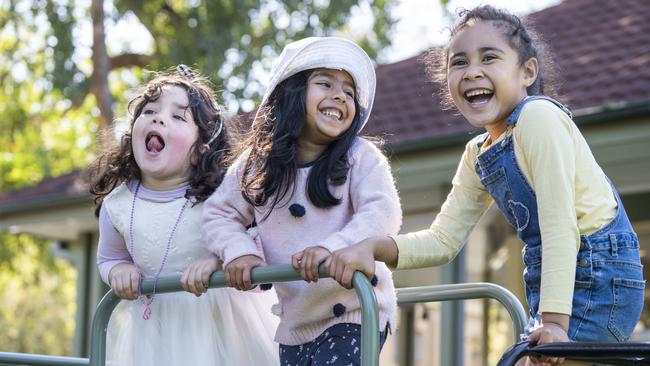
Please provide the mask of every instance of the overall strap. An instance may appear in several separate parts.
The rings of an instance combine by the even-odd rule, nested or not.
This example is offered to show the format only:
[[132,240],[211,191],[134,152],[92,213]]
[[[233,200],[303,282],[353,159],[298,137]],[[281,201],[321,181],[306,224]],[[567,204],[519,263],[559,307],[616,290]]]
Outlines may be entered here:
[[535,100],[546,100],[551,102],[557,106],[569,116],[569,118],[573,118],[572,113],[568,108],[559,102],[552,98],[546,96],[540,95],[536,95],[534,96],[528,96],[521,101],[516,107],[508,118],[507,123],[512,126],[516,125],[516,123],[524,106],[528,103]]

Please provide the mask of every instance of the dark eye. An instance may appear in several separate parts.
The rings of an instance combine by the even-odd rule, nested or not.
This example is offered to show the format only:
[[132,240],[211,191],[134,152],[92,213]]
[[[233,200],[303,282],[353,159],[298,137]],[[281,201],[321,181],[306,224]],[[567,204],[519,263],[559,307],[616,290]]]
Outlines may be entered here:
[[492,54],[488,54],[483,57],[483,61],[491,61],[497,59],[497,56]]
[[331,86],[329,82],[321,81],[322,82],[318,82],[315,84],[323,86],[327,88],[329,88]]
[[156,112],[150,109],[144,109],[146,110],[142,110],[144,111],[141,113],[146,115],[155,113]]
[[456,66],[462,66],[466,64],[466,61],[463,59],[455,59],[451,61],[450,64],[451,67]]
[[174,115],[173,117],[176,119],[180,120],[185,122],[186,120],[183,116],[179,115]]
[[354,92],[350,90],[346,91],[345,90],[346,96],[347,94],[350,98],[354,98]]

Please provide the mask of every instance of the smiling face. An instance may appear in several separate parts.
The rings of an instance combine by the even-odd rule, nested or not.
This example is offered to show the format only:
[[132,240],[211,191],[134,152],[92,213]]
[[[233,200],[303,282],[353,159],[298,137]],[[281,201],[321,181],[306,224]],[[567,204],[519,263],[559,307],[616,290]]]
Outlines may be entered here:
[[187,94],[184,88],[174,85],[166,85],[161,88],[161,92],[157,100],[151,101],[144,105],[132,128],[132,146],[134,157],[141,171],[142,184],[149,189],[161,190],[176,188],[187,184],[191,171],[191,155],[198,136],[198,128],[188,106],[189,102]]
[[319,146],[324,151],[328,144],[337,139],[349,129],[354,119],[356,111],[355,102],[355,86],[352,78],[346,71],[330,69],[316,69],[309,77],[307,81],[306,108],[305,122],[300,135],[300,145]]
[[463,116],[474,126],[486,128],[494,140],[507,128],[507,118],[521,100],[527,96],[526,88],[534,82],[537,75],[537,62],[533,57],[521,64],[517,52],[509,45],[500,29],[491,21],[481,21],[470,25],[456,34],[449,45],[447,78],[449,90],[454,103]]

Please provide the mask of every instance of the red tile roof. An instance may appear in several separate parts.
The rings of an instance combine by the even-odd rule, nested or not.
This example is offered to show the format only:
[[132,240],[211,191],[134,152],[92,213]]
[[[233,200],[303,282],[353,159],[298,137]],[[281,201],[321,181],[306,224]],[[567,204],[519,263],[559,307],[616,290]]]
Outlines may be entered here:
[[621,102],[630,103],[650,101],[650,2],[643,0],[571,0],[533,14],[529,17],[548,43],[558,65],[563,86],[561,91],[568,95],[572,109],[578,109]]
[[473,129],[462,117],[451,112],[441,110],[437,85],[427,81],[424,72],[424,67],[417,56],[397,63],[378,66],[376,70],[377,76],[377,90],[373,110],[368,124],[364,132],[373,135],[385,135],[387,141],[394,145],[418,140],[436,138],[466,132]]
[[[567,0],[560,4],[532,14],[528,18],[550,47],[557,65],[561,82],[560,94],[568,97],[563,99],[574,111],[591,107],[622,106],[638,103],[650,104],[650,0]],[[374,107],[369,124],[364,131],[373,135],[384,135],[391,145],[406,145],[419,141],[434,140],[452,136],[466,135],[474,129],[458,115],[441,110],[437,94],[438,86],[427,81],[423,67],[418,56],[396,63],[378,66],[376,70],[378,83]],[[60,177],[46,179],[37,186],[0,194],[0,207],[22,200],[60,195],[69,196],[79,193],[79,186],[74,184],[78,171]]]

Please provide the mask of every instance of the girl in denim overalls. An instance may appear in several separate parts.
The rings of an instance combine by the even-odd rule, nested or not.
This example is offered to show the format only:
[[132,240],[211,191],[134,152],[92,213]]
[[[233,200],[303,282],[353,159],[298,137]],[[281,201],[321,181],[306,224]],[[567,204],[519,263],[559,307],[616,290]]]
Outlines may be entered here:
[[[398,268],[414,268],[448,263],[458,253],[470,232],[493,200],[523,242],[524,278],[530,317],[525,336],[539,343],[574,340],[587,341],[625,341],[630,336],[642,310],[644,285],[639,255],[639,244],[616,190],[596,162],[584,139],[571,119],[571,113],[555,100],[541,95],[545,86],[540,72],[545,68],[543,55],[537,41],[515,16],[486,5],[465,13],[453,30],[450,42],[437,59],[446,87],[446,97],[472,125],[485,128],[487,132],[468,142],[453,182],[453,188],[430,229],[392,237],[375,237],[332,254],[328,262],[330,274],[361,270],[371,277],[375,258]],[[561,360],[551,358],[544,361],[555,363]],[[346,285],[341,276],[336,279]]]

